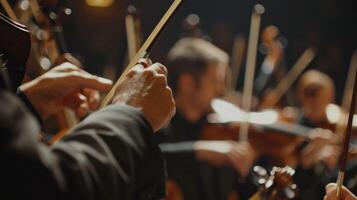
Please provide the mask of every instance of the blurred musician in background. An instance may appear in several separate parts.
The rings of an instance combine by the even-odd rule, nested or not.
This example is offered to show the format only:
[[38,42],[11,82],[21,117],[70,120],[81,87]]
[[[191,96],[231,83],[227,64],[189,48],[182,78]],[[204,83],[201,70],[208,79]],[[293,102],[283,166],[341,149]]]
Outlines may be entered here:
[[255,90],[256,96],[260,97],[264,95],[264,90],[266,90],[269,85],[271,86],[272,84],[267,84],[273,82],[277,82],[281,79],[283,75],[281,70],[286,70],[281,68],[284,57],[284,44],[278,40],[280,36],[280,30],[275,26],[271,25],[264,28],[261,35],[262,44],[259,47],[260,52],[264,54],[265,57],[261,65],[261,68],[259,72],[255,81]]
[[[326,165],[333,170],[336,165],[336,159],[339,153],[337,146],[331,146],[327,145],[330,141],[331,144],[339,138],[333,133],[335,126],[335,124],[330,123],[327,116],[327,107],[335,102],[335,89],[334,84],[330,77],[323,73],[315,70],[309,70],[302,75],[297,85],[297,95],[298,99],[301,104],[301,113],[298,122],[299,124],[316,129],[310,133],[310,139],[312,139],[309,145],[303,151],[301,157],[301,164],[307,168],[308,168],[324,159]],[[322,153],[322,151],[331,151],[331,153]],[[316,145],[316,148],[311,147]]]
[[[167,164],[169,179],[174,180],[181,189],[184,199],[226,199],[234,189],[234,182],[238,180],[233,169],[244,177],[248,174],[254,159],[254,153],[249,144],[232,141],[208,141],[200,140],[200,135],[205,124],[207,114],[211,112],[211,100],[224,92],[225,76],[229,58],[227,54],[207,41],[195,38],[186,38],[178,41],[168,54],[169,72],[169,85],[172,87],[177,108],[177,112],[168,127],[160,132],[157,136]],[[229,167],[229,169],[223,169],[219,167]]]
[[306,126],[313,127],[324,127],[327,125],[329,125],[326,113],[326,109],[328,105],[335,102],[335,89],[334,84],[330,77],[323,73],[315,70],[311,70],[304,73],[297,84],[297,96],[301,105],[301,109],[302,113],[301,118],[299,123]]
[[298,81],[296,90],[298,99],[301,105],[301,113],[297,123],[308,127],[315,128],[308,135],[310,140],[305,142],[301,146],[301,151],[299,155],[299,163],[296,172],[295,178],[296,182],[300,187],[300,199],[317,199],[321,197],[321,191],[323,191],[323,181],[327,174],[336,168],[339,155],[340,149],[336,142],[338,140],[338,136],[333,133],[334,129],[334,124],[331,124],[328,120],[326,112],[328,105],[335,103],[335,89],[334,84],[330,77],[323,73],[315,70],[309,70],[303,74],[299,81]]

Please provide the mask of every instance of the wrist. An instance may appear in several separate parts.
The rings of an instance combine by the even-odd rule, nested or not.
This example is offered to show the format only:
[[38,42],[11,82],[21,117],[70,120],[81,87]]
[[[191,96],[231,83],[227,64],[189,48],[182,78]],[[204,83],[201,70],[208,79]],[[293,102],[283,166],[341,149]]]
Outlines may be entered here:
[[158,130],[157,126],[155,125],[157,124],[155,119],[154,116],[150,115],[149,111],[146,108],[145,110],[145,106],[140,106],[142,103],[137,102],[135,98],[130,99],[129,96],[131,95],[127,95],[123,94],[123,95],[118,96],[113,100],[112,104],[119,105],[124,105],[132,107],[141,112],[153,131],[153,132],[157,132]]

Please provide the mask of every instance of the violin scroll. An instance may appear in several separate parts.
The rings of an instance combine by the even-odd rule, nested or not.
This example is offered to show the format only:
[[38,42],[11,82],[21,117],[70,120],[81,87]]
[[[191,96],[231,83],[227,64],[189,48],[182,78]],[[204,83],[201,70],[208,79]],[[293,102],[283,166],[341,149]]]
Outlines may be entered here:
[[274,167],[270,173],[270,176],[264,168],[259,166],[255,166],[253,170],[256,178],[257,183],[260,187],[259,191],[249,200],[287,200],[296,199],[298,192],[297,186],[294,183],[292,177],[296,171],[291,168],[287,166],[283,168],[278,167]]

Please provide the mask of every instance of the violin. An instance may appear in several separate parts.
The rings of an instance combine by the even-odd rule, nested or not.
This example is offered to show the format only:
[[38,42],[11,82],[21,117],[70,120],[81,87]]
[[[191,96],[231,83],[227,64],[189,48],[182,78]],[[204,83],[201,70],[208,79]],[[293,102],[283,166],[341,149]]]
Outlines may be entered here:
[[29,31],[26,27],[20,24],[13,21],[4,15],[0,13],[0,51],[1,69],[3,76],[0,84],[3,87],[7,86],[8,88],[11,87],[12,92],[16,92],[17,88],[21,84],[25,74],[26,68],[26,64],[29,54],[31,46],[30,36]]
[[[80,62],[70,55],[66,46],[62,30],[61,21],[63,18],[71,13],[70,9],[65,8],[59,4],[57,0],[45,1],[30,1],[26,0],[24,1],[19,1],[14,8],[19,20],[27,26],[30,31],[32,46],[30,57],[28,62],[30,67],[27,68],[26,75],[26,81],[33,79],[44,73],[53,67],[66,61],[70,62],[78,66],[81,66]],[[70,109],[65,109],[48,120],[47,120],[43,129],[45,132],[57,135],[63,135],[69,128],[74,126],[78,121],[74,113]],[[58,137],[54,137],[54,141]]]
[[[304,141],[310,141],[309,133],[314,129],[312,128],[287,121],[281,120],[280,113],[273,110],[266,110],[259,112],[245,112],[233,104],[220,99],[216,99],[212,101],[213,114],[208,115],[207,121],[201,134],[201,139],[206,140],[238,140],[242,122],[245,121],[250,124],[248,140],[258,155],[266,155],[273,158],[273,164],[281,166],[282,165],[294,165],[298,160],[299,152],[299,148],[296,148]],[[328,123],[322,128],[329,129],[332,125]]]
[[[255,181],[258,186],[258,191],[254,195],[249,198],[249,200],[292,200],[298,198],[298,189],[296,185],[293,180],[293,176],[295,172],[292,168],[287,166],[282,168],[278,167],[273,167],[269,175],[263,167],[259,166],[254,166],[253,170],[253,174]],[[167,181],[167,189],[168,193],[165,200],[184,200],[182,192],[180,188],[176,183],[172,181]],[[228,200],[236,200],[240,198],[232,193],[233,194],[228,196]]]
[[253,172],[257,180],[259,187],[258,192],[253,195],[249,200],[290,200],[298,198],[298,187],[294,184],[292,176],[294,175],[295,171],[291,168],[287,166],[283,168],[274,167],[270,173],[270,175],[268,175],[267,171],[263,168],[259,166],[254,166]]

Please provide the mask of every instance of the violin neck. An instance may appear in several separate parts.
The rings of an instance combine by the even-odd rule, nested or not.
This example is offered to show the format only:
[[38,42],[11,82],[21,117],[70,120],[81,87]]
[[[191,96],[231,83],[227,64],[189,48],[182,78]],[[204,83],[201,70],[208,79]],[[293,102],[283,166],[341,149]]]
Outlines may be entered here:
[[51,27],[53,35],[55,39],[57,46],[58,50],[60,54],[67,53],[69,52],[66,44],[64,35],[63,34],[63,29],[61,25],[57,25],[57,23],[55,26]]
[[284,123],[273,123],[275,124],[263,125],[262,124],[262,128],[269,131],[269,130],[279,132],[288,134],[294,136],[302,137],[306,137],[308,132],[311,131],[311,128],[296,124]]
[[262,200],[261,196],[261,192],[257,191],[259,192],[257,192],[252,196],[248,199],[250,200]]

